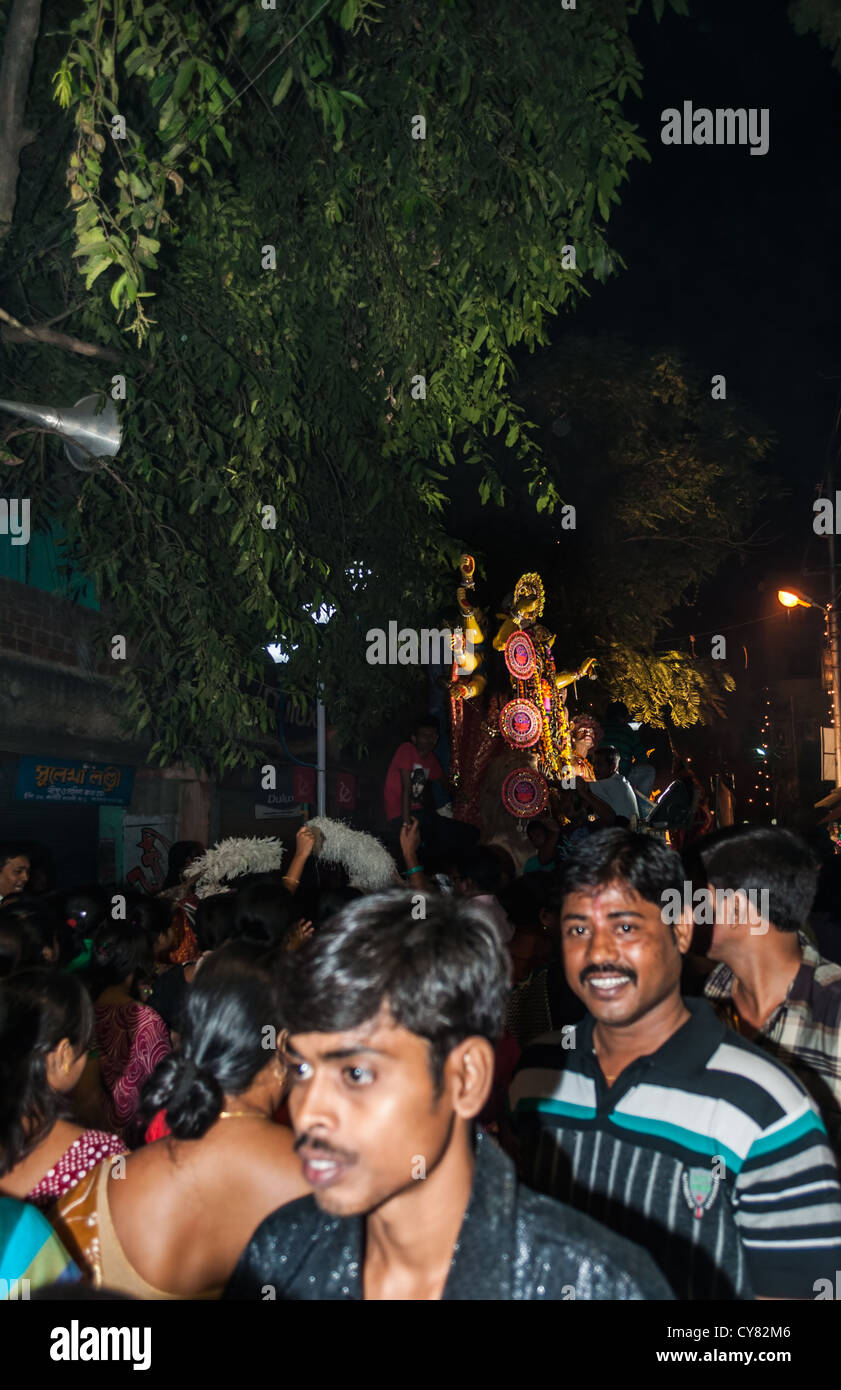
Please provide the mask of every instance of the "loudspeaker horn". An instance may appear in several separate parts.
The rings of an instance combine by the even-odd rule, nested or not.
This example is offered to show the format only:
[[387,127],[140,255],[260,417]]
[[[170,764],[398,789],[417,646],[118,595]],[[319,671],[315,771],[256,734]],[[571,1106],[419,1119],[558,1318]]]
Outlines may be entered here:
[[36,424],[61,436],[65,442],[65,454],[69,462],[80,471],[94,471],[98,458],[115,456],[119,450],[122,436],[118,413],[114,401],[99,392],[82,398],[72,407],[47,407],[0,399],[0,409]]

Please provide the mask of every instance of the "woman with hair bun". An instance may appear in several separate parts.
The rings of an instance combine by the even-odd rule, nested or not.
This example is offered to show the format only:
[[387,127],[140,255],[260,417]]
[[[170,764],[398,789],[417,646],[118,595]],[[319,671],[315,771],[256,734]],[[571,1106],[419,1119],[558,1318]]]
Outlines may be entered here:
[[219,1297],[253,1231],[275,1208],[310,1192],[294,1154],[292,1131],[271,1121],[285,1090],[286,1076],[277,1049],[283,1035],[275,975],[265,956],[247,943],[234,942],[219,949],[207,958],[185,997],[180,1051],[164,1059],[144,1089],[143,1108],[150,1117],[163,1109],[171,1134],[127,1156],[111,1182],[113,1162],[107,1159],[57,1207],[53,1223],[64,1245],[95,1284],[142,1299],[190,1299]]
[[78,978],[44,969],[20,972],[0,987],[0,1194],[25,1199],[44,1209],[79,1182],[103,1157],[124,1153],[125,1145],[116,1134],[84,1128],[73,1122],[69,1098],[84,1070],[93,1024],[93,1012],[89,997]]
[[172,1050],[167,1026],[154,1009],[140,1001],[141,991],[151,977],[153,968],[153,949],[147,933],[138,922],[110,922],[99,927],[94,934],[88,975],[94,1004],[96,1041],[109,1123],[131,1142],[141,1142],[137,1122],[141,1088],[158,1064]]

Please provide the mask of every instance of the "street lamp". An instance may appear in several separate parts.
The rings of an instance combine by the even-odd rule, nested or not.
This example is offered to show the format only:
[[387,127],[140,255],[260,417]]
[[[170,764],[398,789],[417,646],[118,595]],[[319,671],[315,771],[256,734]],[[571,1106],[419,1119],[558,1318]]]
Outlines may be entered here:
[[[321,685],[317,681],[316,698],[316,789],[317,814],[323,817],[326,813],[326,714],[322,696]],[[303,610],[318,627],[328,623],[337,609],[332,605],[322,603],[316,611],[312,604],[303,605]],[[288,651],[280,642],[267,645],[266,650],[275,663],[287,663],[290,659],[290,652],[297,650],[297,644],[292,644]]]
[[839,671],[839,642],[838,617],[835,605],[837,594],[827,603],[822,604],[796,590],[780,589],[777,594],[778,600],[783,607],[790,609],[800,606],[816,609],[823,612],[825,620],[825,632],[829,649],[832,681],[832,715],[834,739],[835,779],[836,787],[841,787],[841,671]]
[[777,597],[781,605],[789,609],[798,606],[810,607],[811,606],[818,606],[805,601],[795,593],[789,590],[779,589]]
[[[326,713],[323,701],[321,685],[317,678],[316,699],[316,730],[317,814],[322,817],[326,815]],[[314,604],[303,604],[303,610],[317,626],[326,626],[337,611],[335,605],[323,602],[316,609]],[[352,591],[364,588],[367,580],[373,572],[361,562],[357,561],[344,571]],[[265,648],[275,663],[289,662],[291,651],[297,650],[297,644],[292,644],[288,651],[282,643],[272,643]]]

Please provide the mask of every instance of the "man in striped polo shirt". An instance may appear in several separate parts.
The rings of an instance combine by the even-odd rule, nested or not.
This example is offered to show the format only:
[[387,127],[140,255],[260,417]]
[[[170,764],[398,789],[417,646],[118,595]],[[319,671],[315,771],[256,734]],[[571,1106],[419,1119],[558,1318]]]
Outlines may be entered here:
[[604,830],[577,847],[566,861],[560,927],[567,980],[589,1011],[583,1023],[537,1041],[523,1054],[510,1093],[513,1126],[519,1147],[522,1177],[535,1189],[565,1201],[650,1251],[679,1299],[814,1298],[817,1283],[841,1267],[841,1191],[822,1121],[807,1092],[786,1068],[725,1027],[707,1001],[680,997],[681,960],[692,938],[691,884],[688,908],[672,913],[663,906],[685,898],[684,870],[678,856],[655,839],[622,830]]

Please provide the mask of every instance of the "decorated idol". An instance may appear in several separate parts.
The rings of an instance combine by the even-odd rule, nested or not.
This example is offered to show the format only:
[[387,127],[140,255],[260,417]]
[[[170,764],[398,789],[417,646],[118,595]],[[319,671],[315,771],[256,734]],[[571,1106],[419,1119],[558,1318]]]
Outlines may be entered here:
[[473,603],[474,558],[462,555],[460,566],[462,583],[457,592],[460,614],[471,641],[460,648],[457,631],[452,680],[450,684],[452,761],[456,816],[488,830],[499,831],[488,823],[488,788],[509,815],[521,820],[540,815],[549,803],[550,783],[585,773],[586,753],[579,757],[573,748],[565,705],[567,687],[584,676],[594,677],[595,658],[590,658],[575,670],[557,672],[552,649],[556,637],[541,622],[546,599],[542,580],[536,572],[522,575],[499,618],[502,622],[491,645],[503,655],[511,699],[494,689],[482,700],[487,684],[484,661],[485,620]]

